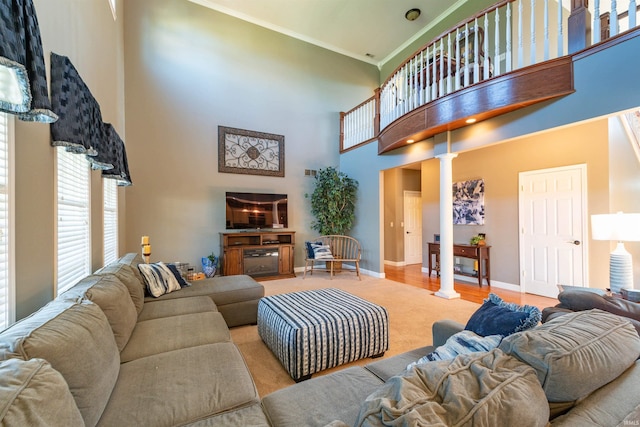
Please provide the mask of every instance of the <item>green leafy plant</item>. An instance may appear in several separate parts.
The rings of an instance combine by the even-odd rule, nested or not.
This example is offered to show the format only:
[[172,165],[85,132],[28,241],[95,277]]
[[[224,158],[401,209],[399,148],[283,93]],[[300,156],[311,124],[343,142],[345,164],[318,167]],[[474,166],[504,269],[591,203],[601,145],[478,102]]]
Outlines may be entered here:
[[313,229],[324,235],[346,235],[351,228],[355,219],[355,205],[357,197],[358,182],[332,166],[324,169],[320,169],[315,177],[316,185],[315,189],[311,195],[311,211],[316,219],[311,225]]
[[206,257],[212,262],[213,266],[216,266],[217,268],[218,258],[213,251],[211,254]]

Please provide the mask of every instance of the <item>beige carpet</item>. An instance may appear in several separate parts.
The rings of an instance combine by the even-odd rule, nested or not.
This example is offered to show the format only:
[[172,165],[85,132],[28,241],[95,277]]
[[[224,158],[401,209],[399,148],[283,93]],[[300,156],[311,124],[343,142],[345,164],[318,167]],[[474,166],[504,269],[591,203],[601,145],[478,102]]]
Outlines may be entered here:
[[[303,280],[301,277],[261,282],[264,286],[266,295],[271,295],[297,291],[332,287],[341,289],[385,307],[389,314],[389,326],[390,346],[384,357],[388,357],[432,343],[431,326],[437,319],[451,319],[464,323],[480,305],[459,299],[447,300],[433,296],[431,291],[388,280],[362,276],[363,280],[359,282],[354,273],[344,272],[330,280],[327,273],[320,272]],[[255,325],[231,328],[231,337],[240,349],[256,383],[260,397],[295,383],[277,359],[261,340]],[[352,366],[369,364],[373,359],[365,359],[314,374],[314,377]]]

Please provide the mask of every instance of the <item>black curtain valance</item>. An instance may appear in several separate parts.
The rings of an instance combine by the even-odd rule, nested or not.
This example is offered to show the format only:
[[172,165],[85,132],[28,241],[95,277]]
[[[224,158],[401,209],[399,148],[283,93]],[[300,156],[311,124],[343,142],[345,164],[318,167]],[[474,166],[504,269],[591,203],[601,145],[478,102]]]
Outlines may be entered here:
[[[102,174],[103,178],[116,179],[119,186],[128,186],[132,185],[124,143],[111,124],[107,123],[104,123],[104,131],[109,149],[109,155],[105,156],[108,161],[112,163],[114,167],[110,169],[102,170]],[[100,154],[96,157],[102,158]]]
[[94,156],[98,153],[98,148],[104,138],[102,134],[102,118],[100,108],[98,103],[68,57],[51,52],[51,102],[54,112],[58,115],[59,120],[51,124],[51,145],[67,147],[67,151]]
[[57,116],[52,110],[48,95],[45,66],[41,38],[35,8],[31,0],[0,0],[0,86],[0,111],[17,115],[21,120],[50,123],[57,121]]
[[118,186],[132,185],[130,178],[124,143],[111,124],[103,122],[100,107],[98,103],[68,57],[51,52],[51,102],[54,112],[59,116],[59,120],[51,124],[51,145],[65,147],[67,151],[86,155],[93,169],[102,169],[102,177],[118,180]]

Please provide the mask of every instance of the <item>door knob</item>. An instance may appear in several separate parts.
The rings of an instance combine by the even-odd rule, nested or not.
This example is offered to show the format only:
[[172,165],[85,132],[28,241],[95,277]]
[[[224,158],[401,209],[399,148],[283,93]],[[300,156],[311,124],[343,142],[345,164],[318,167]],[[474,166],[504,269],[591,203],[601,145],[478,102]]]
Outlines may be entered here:
[[568,242],[571,243],[575,245],[579,245],[582,243],[578,240],[576,240]]

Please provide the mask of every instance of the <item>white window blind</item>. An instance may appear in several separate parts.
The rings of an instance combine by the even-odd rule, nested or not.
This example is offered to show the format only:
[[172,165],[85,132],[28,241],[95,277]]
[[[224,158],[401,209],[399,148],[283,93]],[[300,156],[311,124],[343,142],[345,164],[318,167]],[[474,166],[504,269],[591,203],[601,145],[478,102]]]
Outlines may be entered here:
[[113,179],[102,179],[103,183],[103,223],[104,245],[104,266],[117,260],[118,256],[118,199],[117,182]]
[[61,293],[72,286],[90,272],[90,174],[89,165],[84,155],[70,153],[66,151],[64,147],[57,147],[57,154],[57,294]]
[[15,314],[13,293],[14,289],[12,282],[12,264],[10,245],[10,241],[12,238],[10,222],[11,218],[12,188],[12,181],[10,173],[13,167],[10,155],[11,140],[13,138],[10,126],[14,117],[10,117],[5,113],[0,113],[0,331],[8,326],[15,320]]

